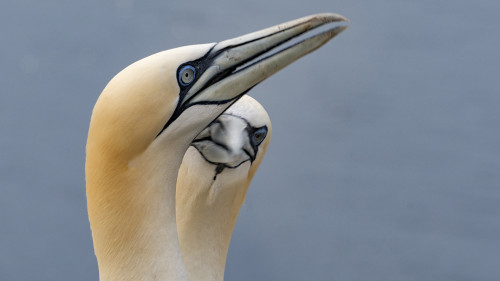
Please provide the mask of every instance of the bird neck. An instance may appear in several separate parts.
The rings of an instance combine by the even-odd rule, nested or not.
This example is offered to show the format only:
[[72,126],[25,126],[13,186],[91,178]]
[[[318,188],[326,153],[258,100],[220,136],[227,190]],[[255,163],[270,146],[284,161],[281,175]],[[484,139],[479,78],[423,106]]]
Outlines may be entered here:
[[[191,281],[200,280],[214,281],[223,280],[227,254],[233,229],[241,206],[244,201],[249,184],[246,177],[239,180],[232,178],[230,173],[222,173],[214,180],[215,170],[214,166],[204,161],[195,149],[190,147],[183,161],[188,161],[189,165],[182,165],[179,171],[176,196],[177,206],[177,219],[180,244],[185,265]],[[196,157],[193,159],[186,159],[186,157]],[[203,171],[214,171],[213,173]]]
[[88,144],[87,149],[86,176],[89,219],[91,226],[95,252],[98,261],[100,281],[129,280],[187,280],[187,275],[182,260],[177,233],[175,207],[175,187],[178,169],[185,149],[178,148],[171,153],[164,153],[152,145],[145,152],[131,160],[112,157]]

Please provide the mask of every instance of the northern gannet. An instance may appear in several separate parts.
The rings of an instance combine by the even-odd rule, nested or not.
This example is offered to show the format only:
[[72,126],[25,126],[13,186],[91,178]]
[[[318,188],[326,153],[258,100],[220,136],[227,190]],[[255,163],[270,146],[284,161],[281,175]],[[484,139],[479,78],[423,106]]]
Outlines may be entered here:
[[233,230],[240,208],[244,201],[248,187],[264,156],[270,142],[271,128],[271,122],[265,109],[252,97],[245,95],[229,108],[197,136],[184,156],[177,180],[176,195],[177,224],[180,244],[184,261],[190,280],[223,281],[225,265],[229,245]]
[[347,21],[344,17],[334,14],[319,14],[306,17],[235,38],[216,43],[188,46],[167,50],[142,59],[125,68],[109,82],[97,100],[91,117],[86,148],[86,180],[88,213],[101,281],[120,280],[187,280],[187,274],[182,259],[178,240],[175,209],[175,189],[178,171],[184,155],[194,138],[226,109],[257,84],[299,58],[317,49],[346,28],[342,26],[333,27],[276,52],[276,48],[309,31],[330,22]]

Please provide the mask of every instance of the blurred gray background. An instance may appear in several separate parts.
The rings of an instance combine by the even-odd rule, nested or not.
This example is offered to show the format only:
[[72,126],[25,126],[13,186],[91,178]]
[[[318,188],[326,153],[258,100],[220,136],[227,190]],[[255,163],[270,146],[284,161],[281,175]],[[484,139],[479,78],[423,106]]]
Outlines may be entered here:
[[115,74],[130,63],[155,52],[184,45],[219,41],[317,12],[338,12],[351,19],[350,28],[323,48],[293,64],[251,91],[270,113],[274,129],[270,149],[253,182],[234,231],[226,269],[227,280],[500,280],[500,25],[498,20],[499,0],[349,1],[316,0],[300,1],[120,1],[7,0],[2,2],[0,17],[1,40],[0,49],[0,280],[97,280],[98,276],[86,211],[84,172],[85,142],[91,110],[102,89]]

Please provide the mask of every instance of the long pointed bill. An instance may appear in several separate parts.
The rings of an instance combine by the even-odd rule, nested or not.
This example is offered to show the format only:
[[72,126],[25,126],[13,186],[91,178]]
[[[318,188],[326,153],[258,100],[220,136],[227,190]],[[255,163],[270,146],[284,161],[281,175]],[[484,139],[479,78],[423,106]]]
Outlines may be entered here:
[[213,48],[205,59],[211,60],[211,64],[189,91],[186,97],[189,104],[212,102],[219,102],[233,99],[256,85],[301,57],[317,49],[344,30],[348,26],[337,26],[303,40],[277,52],[270,54],[274,49],[303,34],[325,24],[333,22],[349,21],[342,16],[335,14],[318,14],[295,20],[272,27],[218,43]]
[[[290,41],[294,39],[301,40],[298,37],[323,25],[334,22],[348,21],[345,17],[335,14],[316,14],[284,23],[279,25],[214,44],[208,53],[201,58],[181,65],[179,69],[187,65],[189,65],[198,71],[195,80],[186,88],[182,90],[181,96],[175,112],[164,128],[172,122],[188,107],[198,104],[227,104],[236,100],[256,85],[301,57],[317,49],[344,30],[348,26],[337,26],[315,35],[309,37],[295,43]],[[289,46],[282,46],[289,41]]]

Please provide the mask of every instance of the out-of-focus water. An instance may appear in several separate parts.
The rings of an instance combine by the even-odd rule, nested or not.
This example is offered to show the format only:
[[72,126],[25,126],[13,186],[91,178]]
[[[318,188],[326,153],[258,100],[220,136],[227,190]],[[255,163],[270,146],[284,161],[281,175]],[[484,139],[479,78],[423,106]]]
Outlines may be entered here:
[[250,93],[266,107],[273,121],[273,141],[249,191],[234,232],[226,270],[227,280],[500,280],[500,66],[499,1],[337,1],[315,0],[299,2],[281,1],[206,1],[202,3],[191,1],[37,1],[3,2],[1,12],[0,76],[2,92],[0,98],[0,280],[97,280],[98,276],[86,212],[84,180],[84,150],[89,119],[94,102],[111,77],[131,62],[158,51],[182,45],[219,41],[306,15],[325,11],[341,13],[351,19],[350,28],[323,48],[297,62],[254,89]]

